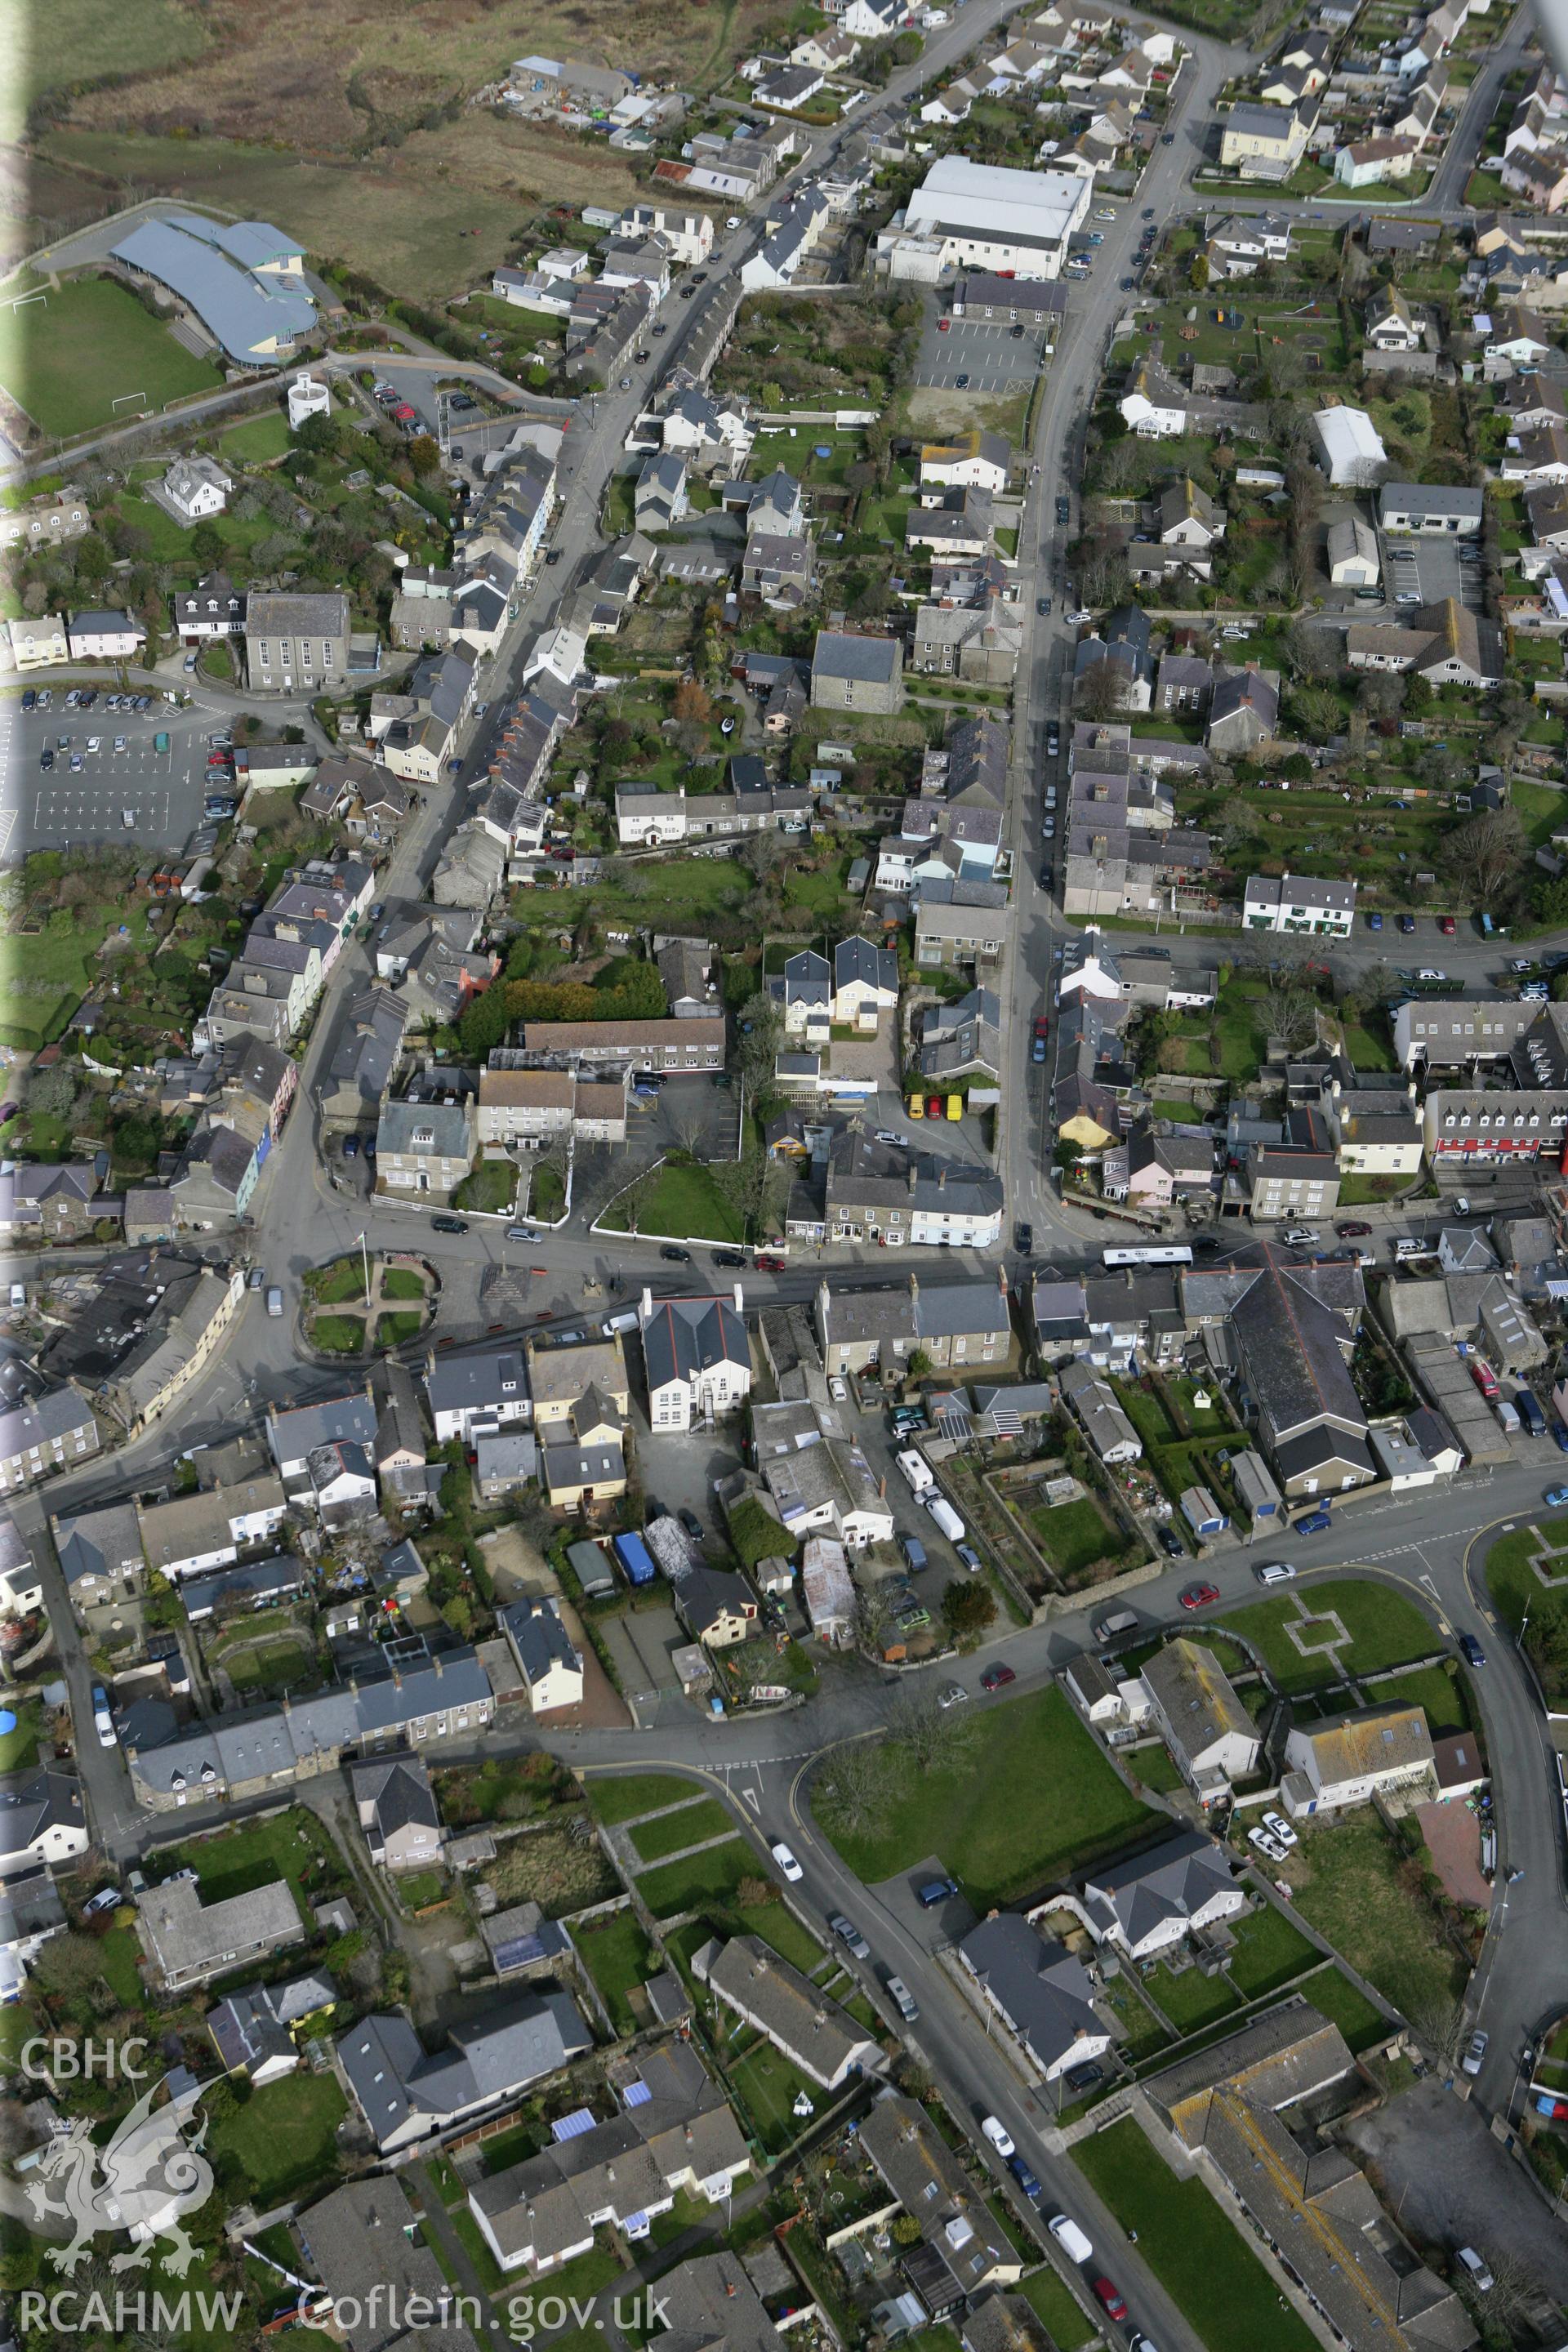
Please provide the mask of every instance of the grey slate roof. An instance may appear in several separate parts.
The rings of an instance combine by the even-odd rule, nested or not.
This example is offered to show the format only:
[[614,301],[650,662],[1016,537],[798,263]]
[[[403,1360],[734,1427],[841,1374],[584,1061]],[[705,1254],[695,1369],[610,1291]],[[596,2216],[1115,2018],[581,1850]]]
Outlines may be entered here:
[[1101,1924],[1102,1932],[1114,1925],[1128,1946],[1135,1948],[1152,1929],[1170,1919],[1188,1920],[1216,1895],[1233,1887],[1232,1873],[1225,1853],[1207,1833],[1194,1830],[1184,1832],[1133,1861],[1106,1872],[1087,1874],[1084,1884],[1085,1905]]
[[1089,1980],[1080,1962],[1053,1939],[1045,1938],[1018,1913],[998,1913],[982,1921],[961,1941],[961,1955],[1045,2073],[1058,2064],[1079,2040],[1105,2040],[1108,2029],[1093,2009]]

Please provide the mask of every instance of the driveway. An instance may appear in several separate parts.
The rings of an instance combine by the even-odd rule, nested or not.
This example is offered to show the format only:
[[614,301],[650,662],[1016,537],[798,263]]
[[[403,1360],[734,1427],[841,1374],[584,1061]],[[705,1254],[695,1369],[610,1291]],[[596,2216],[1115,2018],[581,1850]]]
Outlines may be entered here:
[[1351,2124],[1342,2135],[1367,2167],[1405,2233],[1420,2242],[1448,2248],[1469,2242],[1490,2260],[1510,2255],[1555,2301],[1568,2300],[1568,2235],[1521,2175],[1519,2165],[1492,2137],[1478,2106],[1461,2101],[1436,2081],[1429,2078],[1373,2115]]

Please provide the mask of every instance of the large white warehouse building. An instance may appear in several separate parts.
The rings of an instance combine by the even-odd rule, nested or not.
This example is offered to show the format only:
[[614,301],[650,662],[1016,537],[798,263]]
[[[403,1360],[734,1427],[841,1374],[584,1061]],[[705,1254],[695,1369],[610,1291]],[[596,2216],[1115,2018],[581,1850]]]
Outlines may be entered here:
[[1093,184],[1090,178],[1058,172],[1035,173],[977,163],[952,155],[932,163],[921,188],[910,199],[901,228],[885,233],[878,241],[894,276],[936,279],[950,271],[971,270],[1008,274],[1022,279],[1057,278],[1068,254],[1069,239],[1087,217]]

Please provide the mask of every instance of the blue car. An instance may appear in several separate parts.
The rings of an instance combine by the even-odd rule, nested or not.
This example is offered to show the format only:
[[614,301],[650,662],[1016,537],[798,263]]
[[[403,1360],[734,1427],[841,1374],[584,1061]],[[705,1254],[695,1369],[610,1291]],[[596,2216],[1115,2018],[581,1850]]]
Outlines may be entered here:
[[1031,1055],[1032,1062],[1037,1065],[1044,1064],[1047,1058],[1047,1040],[1037,1036],[1032,1040]]
[[1568,1429],[1561,1421],[1553,1420],[1551,1433],[1560,1451],[1568,1454]]
[[1294,1532],[1300,1534],[1310,1534],[1331,1530],[1331,1515],[1325,1510],[1318,1510],[1297,1522]]
[[1016,2153],[1007,2159],[1008,2168],[1024,2194],[1031,2202],[1039,2203],[1043,2194],[1040,2183],[1022,2157]]
[[1384,927],[1384,919],[1382,913],[1373,911],[1367,915],[1367,926],[1370,930],[1376,932],[1381,932]]
[[1568,1505],[1568,1486],[1560,1486],[1547,1490],[1544,1496],[1544,1502],[1548,1507],[1562,1507]]
[[1473,1667],[1482,1667],[1486,1662],[1484,1650],[1477,1637],[1468,1633],[1459,1636],[1459,1645],[1466,1661]]

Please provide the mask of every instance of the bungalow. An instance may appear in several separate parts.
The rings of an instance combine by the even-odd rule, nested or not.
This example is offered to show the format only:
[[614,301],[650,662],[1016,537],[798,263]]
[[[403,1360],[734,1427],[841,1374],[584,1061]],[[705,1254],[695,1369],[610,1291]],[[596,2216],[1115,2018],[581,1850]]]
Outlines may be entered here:
[[1082,1891],[1084,1912],[1097,1942],[1109,1943],[1134,1962],[1155,1957],[1194,1932],[1236,1916],[1248,1908],[1247,1889],[1234,1879],[1226,1854],[1205,1832],[1191,1829],[1117,1868],[1086,1876]]
[[851,2077],[878,2063],[879,2042],[833,2000],[756,1937],[740,1936],[721,1944],[710,1944],[693,1956],[693,1971],[720,2000],[773,2044],[801,2072],[825,2090],[837,2091]]

